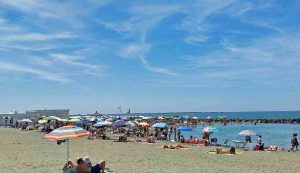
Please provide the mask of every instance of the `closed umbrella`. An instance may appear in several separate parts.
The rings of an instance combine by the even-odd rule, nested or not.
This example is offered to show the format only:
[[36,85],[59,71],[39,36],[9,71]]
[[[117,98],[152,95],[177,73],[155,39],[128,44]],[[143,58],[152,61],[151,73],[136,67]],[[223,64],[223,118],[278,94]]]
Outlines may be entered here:
[[181,126],[177,128],[177,130],[184,131],[192,131],[192,128],[188,126]]
[[250,130],[244,130],[240,132],[239,131],[239,135],[252,136],[254,136],[258,134],[254,131]]
[[49,133],[45,135],[46,136],[42,139],[49,140],[56,140],[54,141],[61,140],[67,140],[67,162],[69,159],[69,139],[72,138],[77,138],[87,136],[90,134],[89,132],[79,127],[75,126],[63,126],[63,127],[56,129]]
[[211,133],[220,131],[215,127],[211,126],[207,126],[209,127],[206,127],[201,131]]
[[165,123],[156,123],[151,126],[153,128],[168,128],[167,124]]

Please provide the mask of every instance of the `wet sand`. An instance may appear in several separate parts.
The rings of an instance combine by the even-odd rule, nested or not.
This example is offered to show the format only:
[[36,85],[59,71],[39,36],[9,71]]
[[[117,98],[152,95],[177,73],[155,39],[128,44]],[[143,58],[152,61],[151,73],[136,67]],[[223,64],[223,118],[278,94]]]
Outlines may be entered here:
[[[191,150],[168,150],[157,148],[165,144],[171,144],[167,142],[160,142],[157,144],[145,144],[133,142],[125,143],[120,143],[111,141],[76,139],[70,139],[70,158],[75,159],[80,157],[89,156],[94,164],[99,160],[106,160],[107,166],[112,168],[115,173],[155,173],[159,172],[168,173],[184,173],[188,172],[195,173],[225,173],[236,173],[245,172],[250,173],[279,172],[292,173],[300,171],[300,152],[297,153],[284,151],[272,152],[248,151],[248,152],[238,150],[238,155],[217,155],[206,152],[216,147],[210,147],[202,148],[198,146],[191,146]],[[57,145],[56,142],[42,140],[44,133],[32,131],[22,131],[14,129],[0,127],[0,144],[1,148],[0,157],[0,172],[7,173],[58,173],[62,172],[60,169],[66,161],[66,144]]]

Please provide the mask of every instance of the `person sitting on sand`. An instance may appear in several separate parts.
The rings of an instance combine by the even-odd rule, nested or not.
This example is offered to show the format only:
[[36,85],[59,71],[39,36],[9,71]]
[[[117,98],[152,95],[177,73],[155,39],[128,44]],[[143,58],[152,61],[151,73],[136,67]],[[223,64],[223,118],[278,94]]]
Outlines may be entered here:
[[235,148],[233,147],[232,147],[228,150],[227,151],[219,148],[216,148],[216,150],[212,150],[209,152],[215,152],[217,154],[236,154]]
[[82,159],[83,158],[79,158],[77,161],[77,165],[72,161],[70,160],[66,163],[63,169],[64,173],[104,173],[105,167],[105,161],[103,160],[101,161],[97,164],[93,166],[88,158]]
[[190,147],[186,147],[178,144],[179,145],[164,145],[163,148],[166,149],[183,149],[188,148]]
[[155,143],[155,139],[152,133],[146,140],[147,143]]

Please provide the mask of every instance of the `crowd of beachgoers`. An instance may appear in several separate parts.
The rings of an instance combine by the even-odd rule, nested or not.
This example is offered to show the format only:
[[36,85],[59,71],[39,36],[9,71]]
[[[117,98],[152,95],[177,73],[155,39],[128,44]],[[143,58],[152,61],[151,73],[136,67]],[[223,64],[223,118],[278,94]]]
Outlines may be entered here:
[[[158,140],[163,141],[168,141],[175,142],[161,146],[161,148],[170,150],[189,149],[190,145],[203,147],[210,146],[218,146],[215,150],[209,151],[218,154],[236,154],[236,148],[247,150],[244,148],[248,143],[254,144],[251,150],[270,151],[277,151],[281,150],[294,151],[298,151],[299,144],[297,138],[297,133],[291,134],[292,137],[290,142],[291,146],[288,150],[277,145],[265,146],[262,136],[251,130],[245,130],[240,132],[240,134],[245,136],[245,141],[234,141],[235,145],[231,146],[227,144],[228,140],[223,141],[219,144],[217,139],[210,136],[219,130],[213,125],[217,122],[226,125],[228,122],[225,117],[215,120],[210,118],[205,120],[200,120],[196,118],[189,118],[169,116],[163,117],[152,117],[124,116],[120,117],[88,116],[75,116],[64,119],[53,116],[46,117],[42,116],[36,121],[26,119],[14,122],[7,118],[6,125],[17,129],[26,130],[36,130],[40,132],[51,133],[52,131],[61,127],[73,125],[81,128],[89,132],[87,139],[92,140],[96,139],[111,140],[111,134],[118,134],[118,138],[114,142],[133,142],[154,143]],[[80,158],[76,162],[69,161],[64,167],[72,167],[79,172],[100,172],[105,170],[105,161],[101,161],[97,164],[92,166],[90,163],[89,158]],[[184,131],[190,131],[199,124],[203,124],[202,137],[190,136],[186,139],[182,133]],[[57,140],[58,145],[67,140]],[[253,136],[256,136],[257,140],[256,142],[252,141]]]
[[[84,129],[90,132],[89,139],[109,139],[109,135],[106,133],[116,133],[120,134],[119,139],[120,142],[126,142],[133,139],[137,141],[145,138],[145,142],[155,143],[155,140],[165,140],[187,144],[191,144],[204,146],[215,145],[227,146],[228,139],[224,141],[219,145],[216,138],[210,138],[210,134],[219,131],[213,125],[217,123],[221,123],[225,125],[230,122],[226,117],[219,117],[215,119],[209,117],[205,120],[196,118],[169,116],[152,117],[134,116],[124,116],[112,116],[108,117],[104,116],[74,116],[64,119],[53,116],[46,117],[42,116],[36,121],[25,119],[17,121],[13,124],[13,120],[8,118],[5,125],[26,130],[33,130],[42,131],[48,133],[60,127],[70,125],[75,125]],[[245,141],[235,141],[236,147],[245,147],[247,143],[252,143],[251,136],[257,136],[257,144],[254,149],[259,150],[271,150],[284,149],[277,146],[265,146],[261,135],[249,130],[246,130],[240,134],[245,136]],[[203,137],[190,136],[187,140],[182,134],[182,131],[190,131],[199,124],[203,124]],[[297,133],[293,133],[291,141],[291,146],[290,150],[298,150]]]

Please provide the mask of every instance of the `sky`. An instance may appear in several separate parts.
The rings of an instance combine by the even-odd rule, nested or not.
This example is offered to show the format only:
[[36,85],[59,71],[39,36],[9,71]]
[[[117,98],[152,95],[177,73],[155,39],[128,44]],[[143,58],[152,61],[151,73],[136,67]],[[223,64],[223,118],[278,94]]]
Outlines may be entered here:
[[21,112],[30,109],[71,109],[71,113],[92,113],[97,110],[102,113],[117,113],[119,105],[125,113],[129,109],[133,112],[178,112],[241,111],[290,110],[300,110],[300,1],[294,0],[287,1],[249,0],[221,0],[151,1],[133,0],[129,1],[101,0],[0,0],[0,112],[16,111]]

